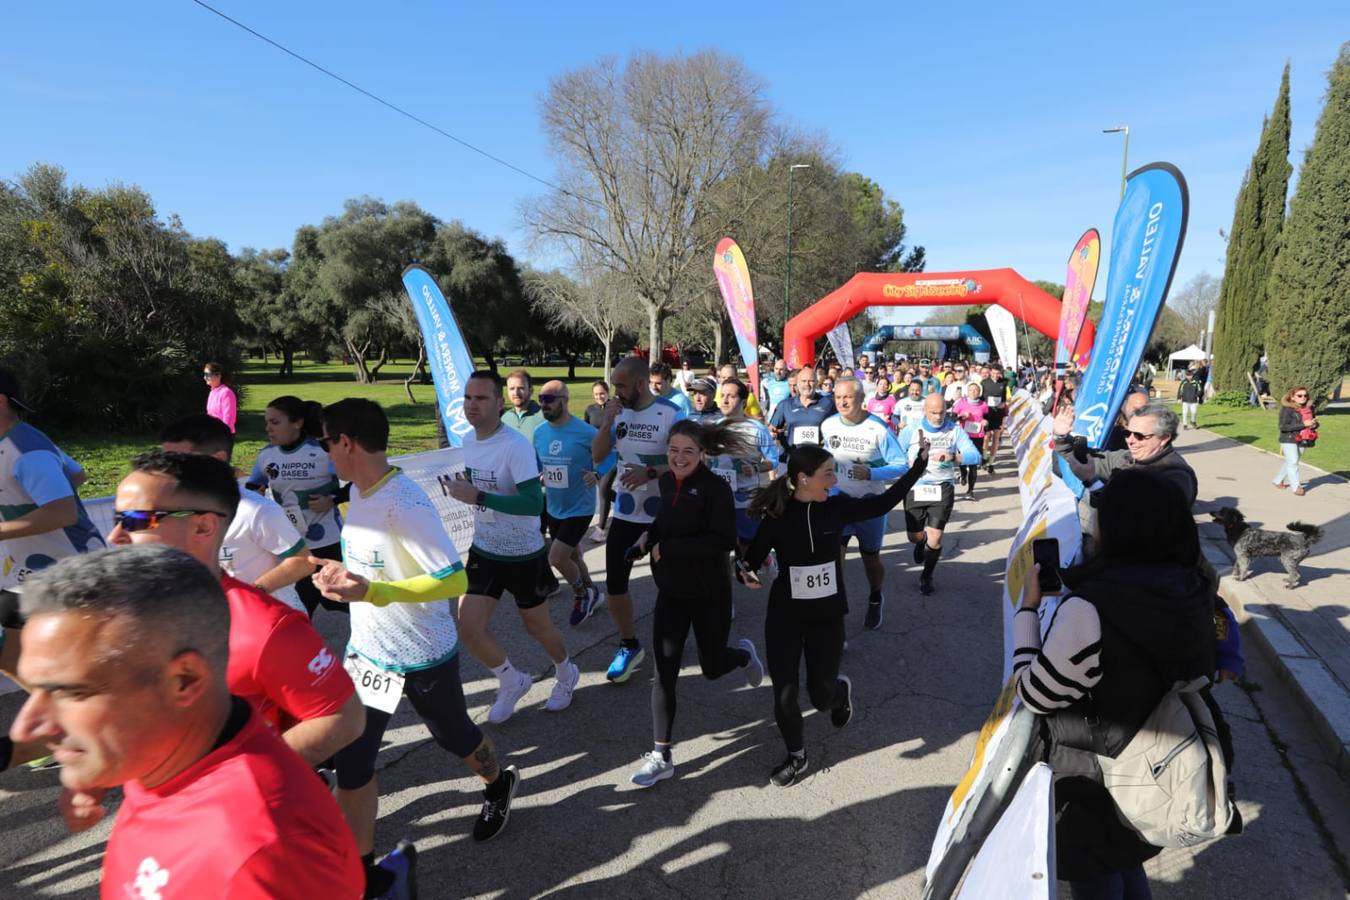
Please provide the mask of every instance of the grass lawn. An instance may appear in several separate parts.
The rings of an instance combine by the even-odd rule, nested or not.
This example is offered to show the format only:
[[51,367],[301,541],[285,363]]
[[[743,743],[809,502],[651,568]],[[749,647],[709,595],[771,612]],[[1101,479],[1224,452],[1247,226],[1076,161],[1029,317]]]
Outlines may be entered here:
[[[251,468],[255,456],[266,443],[263,418],[268,401],[288,393],[326,405],[346,397],[358,396],[377,400],[384,408],[391,424],[390,455],[435,448],[434,392],[430,385],[414,385],[412,389],[417,402],[409,403],[402,381],[412,370],[411,362],[386,365],[379,374],[380,383],[362,386],[354,380],[352,367],[340,364],[316,365],[300,358],[295,365],[295,376],[289,380],[276,377],[277,363],[247,365],[240,381],[244,389],[237,425],[235,465],[244,470]],[[83,432],[50,432],[54,441],[85,467],[89,477],[80,493],[85,499],[112,494],[133,456],[156,445],[156,434]],[[577,378],[568,382],[571,412],[580,416],[591,401],[590,383],[602,376],[602,369],[577,367]],[[566,377],[566,367],[532,367],[536,395],[543,380]]]
[[[1201,427],[1241,442],[1278,454],[1278,409],[1230,408],[1205,404],[1199,407],[1198,420]],[[1319,439],[1315,446],[1305,452],[1303,463],[1346,477],[1350,477],[1350,409],[1343,408],[1327,409],[1319,417]]]

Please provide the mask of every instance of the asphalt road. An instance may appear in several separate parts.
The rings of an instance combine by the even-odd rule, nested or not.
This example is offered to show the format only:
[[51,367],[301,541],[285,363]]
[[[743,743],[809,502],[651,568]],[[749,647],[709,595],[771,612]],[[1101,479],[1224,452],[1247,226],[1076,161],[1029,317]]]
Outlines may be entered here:
[[[751,690],[738,672],[712,683],[700,677],[691,638],[680,685],[675,778],[642,791],[627,780],[650,745],[649,660],[626,686],[608,685],[603,674],[615,644],[606,612],[573,630],[565,626],[570,599],[554,598],[554,614],[584,675],[571,709],[555,714],[541,710],[552,680],[545,655],[527,639],[512,605],[500,606],[494,624],[516,663],[540,679],[509,722],[488,728],[507,759],[525,775],[508,828],[495,842],[475,846],[468,835],[482,795],[462,764],[438,749],[404,704],[380,754],[380,850],[408,837],[419,845],[422,897],[531,898],[653,897],[917,898],[932,838],[945,799],[968,763],[976,734],[1000,685],[1002,565],[1020,516],[1013,478],[1003,473],[981,485],[978,502],[958,504],[932,597],[922,598],[897,513],[883,555],[887,570],[885,622],[876,633],[861,630],[866,587],[860,564],[852,554],[846,571],[852,609],[844,670],[854,680],[856,713],[849,727],[835,731],[825,715],[807,713],[806,741],[813,771],[803,783],[785,790],[768,785],[768,773],[785,753],[773,721],[769,683]],[[1240,798],[1247,832],[1196,852],[1167,851],[1149,865],[1156,898],[1326,898],[1346,896],[1350,795],[1313,749],[1307,727],[1256,660],[1251,691],[1225,684],[1217,691],[1236,734]],[[66,835],[54,811],[56,773],[19,771],[0,774],[0,898],[94,895],[107,824],[78,837]],[[733,637],[750,636],[762,647],[764,594],[739,588]],[[496,683],[480,665],[465,659],[466,691],[474,718],[484,721]],[[634,575],[641,634],[649,632],[654,591],[644,563]],[[322,612],[318,624],[336,646],[344,639],[342,617]],[[11,720],[17,697],[0,697],[0,722]],[[603,555],[595,549],[587,557],[602,573]]]

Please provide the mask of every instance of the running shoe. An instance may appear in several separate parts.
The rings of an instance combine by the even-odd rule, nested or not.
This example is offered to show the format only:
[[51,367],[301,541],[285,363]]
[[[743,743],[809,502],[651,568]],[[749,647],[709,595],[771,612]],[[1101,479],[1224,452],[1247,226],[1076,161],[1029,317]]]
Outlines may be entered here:
[[880,591],[870,595],[864,622],[864,628],[870,630],[878,629],[882,625],[883,615],[884,598]]
[[514,676],[505,681],[500,680],[497,696],[489,712],[488,721],[494,724],[500,724],[508,720],[514,712],[516,706],[529,690],[532,684],[532,678],[526,673],[517,671]]
[[851,679],[845,675],[839,675],[839,681],[843,683],[845,691],[845,706],[831,710],[831,722],[837,728],[843,728],[850,722],[853,714],[852,695],[852,686]]
[[986,473],[991,476],[995,474],[994,465],[991,463],[986,466]]
[[769,782],[780,787],[788,787],[800,781],[808,770],[809,764],[806,755],[797,756],[790,753],[785,760],[772,771]]
[[503,779],[508,779],[503,796],[495,800],[488,797],[485,789],[485,799],[473,830],[473,840],[481,843],[492,839],[503,830],[509,818],[513,798],[517,790],[521,777],[516,767],[511,765],[502,770],[499,777]]
[[597,525],[590,531],[590,539],[596,543],[604,543],[608,537],[605,528]]
[[764,668],[753,642],[747,638],[743,638],[738,641],[737,646],[749,654],[749,660],[744,667],[747,682],[751,688],[760,687],[764,674]]
[[925,596],[929,596],[935,593],[935,589],[932,580],[928,578],[921,577],[919,583],[919,589],[921,594]]
[[574,663],[569,662],[568,669],[560,673],[555,673],[555,682],[549,698],[544,706],[546,711],[554,712],[566,709],[572,701],[573,693],[580,677],[579,667]]
[[377,866],[393,874],[394,880],[392,886],[379,896],[379,900],[417,900],[418,895],[416,878],[417,851],[414,844],[407,840],[401,840],[395,849],[380,860]]
[[675,766],[672,760],[667,760],[664,755],[656,751],[651,751],[642,757],[643,762],[639,769],[631,775],[630,780],[633,784],[641,788],[648,788],[660,781],[672,778],[675,773]]
[[575,596],[573,609],[570,616],[570,625],[574,627],[589,619],[604,601],[605,596],[596,585],[590,584],[585,587],[583,594]]
[[914,563],[920,565],[923,563],[924,549],[926,545],[926,541],[921,541],[914,544],[913,555]]
[[639,665],[645,657],[645,650],[639,645],[633,646],[621,645],[608,668],[606,676],[609,681],[615,683],[622,683],[628,680],[632,673]]

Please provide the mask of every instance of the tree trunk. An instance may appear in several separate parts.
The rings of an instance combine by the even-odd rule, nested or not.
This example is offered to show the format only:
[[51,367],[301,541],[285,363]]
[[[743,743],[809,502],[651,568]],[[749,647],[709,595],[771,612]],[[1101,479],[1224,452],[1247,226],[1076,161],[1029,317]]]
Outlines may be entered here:
[[714,361],[719,368],[724,363],[725,343],[724,331],[720,317],[715,324],[713,330],[713,343],[714,351],[713,355]]
[[358,347],[351,339],[343,338],[344,344],[353,365],[355,378],[361,384],[371,384],[371,376],[365,360],[365,351],[369,348],[368,344]]
[[411,387],[412,382],[416,379],[423,368],[425,361],[425,348],[419,340],[418,347],[418,354],[417,361],[412,372],[404,382],[405,391],[411,404],[416,402]]
[[489,350],[484,352],[484,359],[486,364],[491,372],[497,373],[498,366],[492,351]]
[[294,349],[288,345],[282,348],[282,363],[280,373],[281,377],[293,377],[294,373],[293,365]]
[[381,347],[380,354],[373,365],[369,369],[369,383],[375,383],[377,380],[377,374],[382,367],[390,361],[387,348]]
[[648,360],[649,364],[659,361],[661,357],[663,316],[661,310],[653,304],[648,304],[649,318],[649,331]]
[[603,353],[603,380],[608,384],[610,383],[613,334],[602,337]]
[[568,353],[568,371],[567,380],[575,380],[576,374],[577,353],[573,351]]

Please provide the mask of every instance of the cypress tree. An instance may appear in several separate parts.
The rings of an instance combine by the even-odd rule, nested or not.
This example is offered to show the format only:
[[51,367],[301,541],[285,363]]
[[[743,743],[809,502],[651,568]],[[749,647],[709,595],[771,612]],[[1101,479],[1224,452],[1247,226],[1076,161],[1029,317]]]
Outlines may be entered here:
[[1257,364],[1262,348],[1269,306],[1268,287],[1284,224],[1287,190],[1292,168],[1288,161],[1290,136],[1289,67],[1286,63],[1274,109],[1264,123],[1260,140],[1238,195],[1228,241],[1226,265],[1217,308],[1214,347],[1214,383],[1217,390],[1248,390],[1247,374]]
[[1345,43],[1329,76],[1329,85],[1312,144],[1304,159],[1269,286],[1271,305],[1265,334],[1272,391],[1277,397],[1295,385],[1306,385],[1318,406],[1341,379],[1350,356],[1350,240],[1350,43]]

